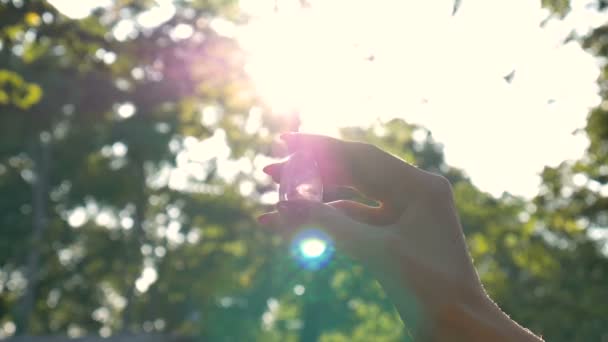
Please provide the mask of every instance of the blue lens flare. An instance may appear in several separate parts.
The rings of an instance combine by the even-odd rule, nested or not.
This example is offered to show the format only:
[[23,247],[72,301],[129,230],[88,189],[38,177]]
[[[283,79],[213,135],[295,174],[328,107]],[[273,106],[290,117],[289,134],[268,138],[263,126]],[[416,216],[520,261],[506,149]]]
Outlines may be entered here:
[[334,246],[329,236],[321,230],[312,228],[308,228],[299,232],[294,238],[291,244],[291,254],[301,267],[310,270],[317,270],[322,268],[328,264],[334,253]]
[[301,241],[300,246],[300,251],[303,256],[307,258],[315,258],[320,256],[324,253],[327,248],[325,241],[315,238],[312,238]]

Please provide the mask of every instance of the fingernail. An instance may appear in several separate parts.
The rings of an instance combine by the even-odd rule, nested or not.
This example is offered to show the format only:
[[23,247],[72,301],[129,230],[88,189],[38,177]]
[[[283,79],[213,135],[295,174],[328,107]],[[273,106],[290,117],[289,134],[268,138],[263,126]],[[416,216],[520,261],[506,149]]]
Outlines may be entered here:
[[269,174],[270,174],[271,170],[271,166],[269,165],[267,166],[265,166],[262,170],[264,173]]
[[270,220],[269,216],[267,215],[262,215],[257,218],[258,223],[263,224],[268,224]]

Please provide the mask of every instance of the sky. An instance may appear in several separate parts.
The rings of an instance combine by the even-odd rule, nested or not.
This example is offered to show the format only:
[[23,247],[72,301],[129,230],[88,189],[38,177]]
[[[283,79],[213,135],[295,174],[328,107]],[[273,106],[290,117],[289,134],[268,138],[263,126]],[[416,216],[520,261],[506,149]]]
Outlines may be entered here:
[[[575,42],[563,44],[563,40],[573,29],[582,34],[606,21],[608,17],[587,8],[588,0],[574,0],[572,12],[563,20],[551,20],[542,28],[540,24],[550,13],[540,8],[540,1],[522,0],[463,0],[458,12],[452,17],[452,0],[310,0],[311,8],[301,9],[299,0],[277,0],[278,11],[274,10],[276,0],[240,0],[241,8],[252,17],[247,25],[235,28],[225,23],[216,28],[238,39],[248,54],[247,68],[263,97],[278,113],[299,111],[302,121],[301,131],[336,135],[338,127],[369,124],[396,118],[423,125],[431,130],[435,139],[443,144],[447,163],[464,169],[478,187],[497,196],[504,191],[528,197],[536,195],[539,183],[538,174],[543,167],[582,156],[587,143],[583,135],[572,132],[584,126],[589,109],[599,103],[596,81],[599,74],[598,62]],[[76,18],[86,16],[94,6],[107,5],[110,1],[83,1],[53,0],[61,12]],[[158,0],[158,6],[139,18],[141,26],[150,26],[168,19],[173,12],[170,0]],[[123,36],[134,25],[125,21]],[[514,76],[509,84],[504,77],[514,71]]]
[[[478,187],[497,196],[504,191],[528,197],[536,195],[539,183],[538,174],[545,165],[555,165],[564,160],[576,159],[582,155],[587,144],[585,136],[572,134],[575,129],[584,127],[589,109],[599,103],[596,81],[599,71],[596,60],[575,42],[564,45],[562,40],[574,29],[581,33],[604,22],[607,17],[585,8],[585,1],[573,1],[574,11],[563,21],[552,20],[543,28],[540,24],[549,14],[540,7],[540,1],[520,0],[463,0],[458,12],[452,17],[452,0],[420,1],[313,1],[311,9],[302,10],[288,0],[278,14],[260,10],[259,1],[247,1],[256,16],[243,36],[246,48],[251,51],[250,70],[256,79],[261,92],[278,111],[298,110],[303,118],[302,131],[335,134],[337,126],[364,125],[397,117],[412,123],[422,124],[431,130],[435,139],[443,144],[448,164],[464,169]],[[503,78],[514,70],[515,74],[510,84]]]

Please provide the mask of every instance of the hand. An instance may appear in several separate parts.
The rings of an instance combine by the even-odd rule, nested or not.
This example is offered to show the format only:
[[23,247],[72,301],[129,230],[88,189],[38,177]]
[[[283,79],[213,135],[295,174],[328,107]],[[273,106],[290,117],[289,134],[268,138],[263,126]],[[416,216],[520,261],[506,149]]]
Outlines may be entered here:
[[[416,336],[431,340],[442,339],[447,336],[452,340],[470,340],[475,337],[499,337],[492,335],[495,320],[475,327],[476,332],[456,331],[466,329],[464,320],[486,319],[478,316],[499,317],[502,312],[487,298],[468,253],[448,180],[443,177],[423,171],[369,144],[344,141],[323,136],[294,133],[282,136],[290,152],[301,150],[311,151],[318,163],[324,186],[328,188],[339,186],[352,187],[381,204],[377,207],[370,207],[357,202],[343,200],[329,203],[322,203],[300,200],[277,203],[278,211],[261,215],[258,221],[269,229],[289,239],[296,232],[294,228],[306,224],[313,224],[324,229],[333,239],[337,248],[363,263],[376,276],[395,305],[406,324]],[[278,183],[283,163],[268,165],[264,170]],[[487,335],[471,335],[475,333],[484,333],[485,328]],[[412,306],[412,298],[417,305]]]

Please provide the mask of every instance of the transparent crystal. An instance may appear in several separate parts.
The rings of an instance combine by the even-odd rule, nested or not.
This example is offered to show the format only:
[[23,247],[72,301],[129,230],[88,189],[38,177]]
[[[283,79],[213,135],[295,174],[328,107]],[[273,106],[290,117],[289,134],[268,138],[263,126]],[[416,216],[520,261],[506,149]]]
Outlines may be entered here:
[[321,202],[323,198],[323,186],[318,166],[314,158],[309,153],[303,152],[296,152],[290,156],[282,170],[279,191],[279,201],[285,201],[301,199]]

